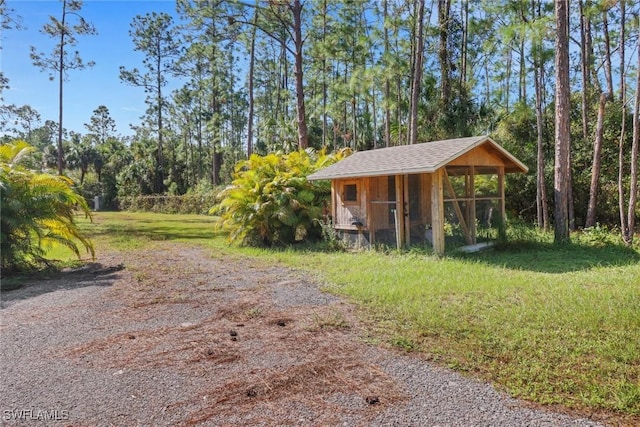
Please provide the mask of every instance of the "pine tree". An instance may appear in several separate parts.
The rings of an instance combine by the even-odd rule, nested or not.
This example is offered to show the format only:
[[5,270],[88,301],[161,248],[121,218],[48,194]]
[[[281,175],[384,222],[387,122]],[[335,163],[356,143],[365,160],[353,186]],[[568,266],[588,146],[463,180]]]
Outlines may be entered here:
[[[64,165],[63,134],[63,94],[64,82],[68,77],[68,71],[74,69],[81,70],[94,65],[93,61],[84,63],[77,50],[71,55],[67,49],[77,45],[77,35],[93,35],[97,34],[93,25],[85,20],[79,13],[82,7],[82,0],[62,0],[62,6],[61,19],[50,15],[50,22],[44,25],[42,31],[52,38],[59,41],[52,52],[48,55],[38,51],[35,47],[31,46],[31,58],[34,65],[44,71],[49,71],[51,80],[58,79],[59,87],[58,86],[59,98],[58,136],[57,145],[58,149],[57,158],[58,173],[62,176]],[[77,21],[74,26],[70,23],[71,19]]]

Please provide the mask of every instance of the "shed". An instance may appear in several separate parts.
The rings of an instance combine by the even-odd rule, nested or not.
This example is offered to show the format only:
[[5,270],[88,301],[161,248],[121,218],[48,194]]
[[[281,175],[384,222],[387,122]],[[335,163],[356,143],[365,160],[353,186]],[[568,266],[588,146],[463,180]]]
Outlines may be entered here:
[[506,173],[527,173],[527,167],[488,136],[476,136],[356,152],[341,161],[310,175],[309,180],[331,180],[331,212],[333,227],[344,237],[359,245],[369,246],[377,243],[394,244],[399,248],[416,243],[430,243],[438,254],[445,252],[445,236],[453,230],[469,245],[477,244],[478,230],[494,230],[503,225],[506,217],[505,210],[504,177]]

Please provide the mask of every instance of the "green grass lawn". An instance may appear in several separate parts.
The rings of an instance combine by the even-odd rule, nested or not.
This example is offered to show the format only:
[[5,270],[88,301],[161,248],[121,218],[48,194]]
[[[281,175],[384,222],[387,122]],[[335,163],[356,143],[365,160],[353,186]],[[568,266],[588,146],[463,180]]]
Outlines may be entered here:
[[82,228],[92,236],[98,254],[104,246],[127,250],[165,240],[189,242],[209,247],[215,256],[249,256],[310,271],[326,284],[328,290],[348,298],[363,308],[363,313],[371,322],[374,337],[405,349],[423,352],[428,358],[446,366],[487,379],[515,396],[543,403],[556,403],[575,408],[602,409],[632,416],[640,416],[640,253],[622,246],[594,244],[574,244],[558,248],[543,241],[508,246],[473,255],[451,255],[441,258],[418,252],[384,254],[375,252],[346,253],[326,252],[309,247],[280,250],[260,250],[227,245],[223,236],[213,230],[212,218],[201,216],[124,213],[97,213],[93,223],[82,222]]

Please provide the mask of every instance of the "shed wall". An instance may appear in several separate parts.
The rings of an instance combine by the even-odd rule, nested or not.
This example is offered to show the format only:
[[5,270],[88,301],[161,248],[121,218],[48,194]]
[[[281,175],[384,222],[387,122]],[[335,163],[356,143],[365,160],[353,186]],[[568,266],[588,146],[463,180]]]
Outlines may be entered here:
[[[336,179],[332,180],[332,210],[335,228],[342,231],[343,235],[358,246],[367,246],[379,243],[399,247],[415,244],[430,244],[438,254],[443,254],[445,250],[445,223],[452,229],[459,228],[467,244],[476,243],[476,223],[482,225],[488,222],[486,212],[494,212],[501,217],[500,223],[504,222],[504,160],[499,152],[484,144],[452,160],[432,173],[423,173]],[[477,194],[477,175],[495,176],[497,180],[496,188],[488,195],[485,188]],[[455,234],[446,238],[457,238]]]
[[[338,229],[349,230],[358,230],[358,223],[366,227],[366,220],[367,216],[366,209],[368,197],[366,185],[364,185],[368,178],[357,179],[333,180],[332,185],[335,206],[334,211],[334,227]],[[356,201],[348,199],[348,195],[347,187],[355,184],[357,197]]]

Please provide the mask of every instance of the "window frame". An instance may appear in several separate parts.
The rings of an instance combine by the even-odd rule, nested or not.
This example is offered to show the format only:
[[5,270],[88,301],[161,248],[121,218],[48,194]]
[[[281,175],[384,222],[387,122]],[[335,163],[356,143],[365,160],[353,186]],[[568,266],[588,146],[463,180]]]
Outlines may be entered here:
[[[356,181],[346,181],[342,183],[342,188],[341,197],[343,205],[355,205],[360,204],[360,194],[359,183]],[[355,188],[355,199],[347,199],[348,190],[347,192],[347,187],[351,187]]]

